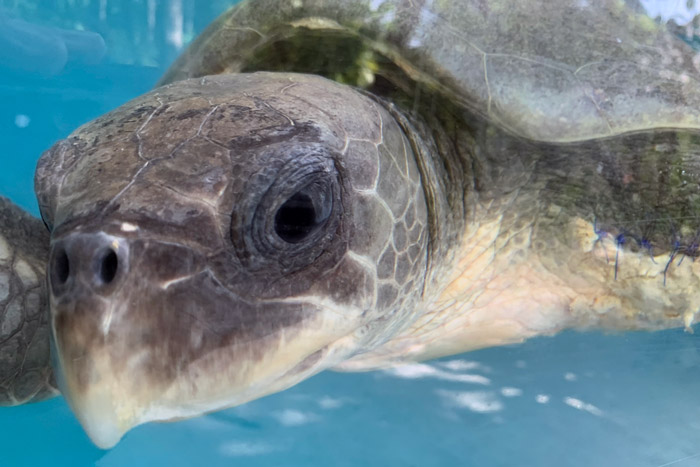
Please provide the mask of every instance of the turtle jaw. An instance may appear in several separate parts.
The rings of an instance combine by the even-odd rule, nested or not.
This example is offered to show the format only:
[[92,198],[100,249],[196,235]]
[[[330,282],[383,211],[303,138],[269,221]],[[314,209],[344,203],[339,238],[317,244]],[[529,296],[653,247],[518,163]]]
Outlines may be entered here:
[[137,424],[127,418],[120,418],[116,409],[110,391],[92,389],[87,395],[79,395],[80,391],[75,388],[76,379],[72,371],[68,370],[65,364],[59,363],[54,366],[60,390],[85,431],[94,444],[101,449],[110,449],[115,446],[129,429]]
[[[123,383],[129,379],[122,372],[117,373],[110,361],[109,355],[105,350],[106,336],[101,336],[102,345],[96,349],[89,336],[95,337],[101,334],[96,320],[89,321],[85,319],[86,313],[79,312],[83,310],[96,316],[106,315],[102,309],[103,304],[92,303],[87,306],[73,307],[67,311],[65,304],[58,305],[52,299],[52,331],[51,336],[53,365],[60,391],[90,438],[94,444],[103,449],[113,448],[130,428],[138,424],[133,415],[134,411],[129,412],[125,407],[121,408],[118,396],[125,393]],[[84,322],[79,322],[82,317]]]
[[259,344],[264,350],[264,355],[253,357],[254,349],[249,346],[249,353],[237,348],[221,349],[187,365],[176,378],[166,384],[149,374],[157,364],[148,350],[131,350],[116,343],[120,350],[115,351],[115,342],[96,348],[81,348],[79,334],[71,333],[68,342],[60,330],[53,336],[56,373],[61,391],[86,432],[95,445],[103,449],[113,448],[128,431],[137,426],[152,421],[176,421],[241,404],[285,389],[345,359],[357,346],[357,339],[353,331],[343,336],[341,330],[347,329],[347,323],[340,319],[337,310],[317,310],[315,323],[308,323],[308,328],[284,333]]

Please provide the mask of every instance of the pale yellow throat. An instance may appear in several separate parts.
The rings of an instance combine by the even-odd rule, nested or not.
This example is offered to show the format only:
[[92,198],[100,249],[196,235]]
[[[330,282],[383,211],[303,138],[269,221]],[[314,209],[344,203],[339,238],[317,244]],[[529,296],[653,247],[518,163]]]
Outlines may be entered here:
[[696,314],[700,305],[700,263],[673,253],[653,255],[647,249],[634,252],[619,247],[613,238],[602,236],[591,222],[578,217],[571,218],[560,235],[553,235],[535,221],[503,234],[502,217],[498,217],[469,227],[463,240],[461,254],[456,260],[446,285],[429,304],[425,313],[398,335],[373,351],[360,355],[340,366],[340,370],[359,370],[385,367],[404,362],[423,360],[487,347],[518,343],[535,336],[552,335],[564,329],[641,330],[654,330],[684,326],[688,331],[697,320]]

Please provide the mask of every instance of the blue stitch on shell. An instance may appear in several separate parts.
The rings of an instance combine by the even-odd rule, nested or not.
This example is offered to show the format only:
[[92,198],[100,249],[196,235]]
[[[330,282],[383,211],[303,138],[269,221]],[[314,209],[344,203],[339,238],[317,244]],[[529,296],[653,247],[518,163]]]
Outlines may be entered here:
[[663,276],[663,285],[665,286],[666,284],[667,272],[669,268],[675,257],[680,250],[681,247],[680,238],[673,227],[673,233],[674,239],[673,244],[673,248],[669,256],[669,259],[664,269]]
[[615,265],[614,280],[616,280],[618,275],[618,269],[619,251],[621,246],[623,246],[626,242],[626,238],[624,233],[619,233],[615,238],[616,246]]
[[597,226],[597,216],[594,219],[594,227],[593,225],[594,232],[597,236],[597,237],[593,245],[593,249],[600,242],[606,257],[606,262],[609,263],[609,258],[606,250],[603,244],[603,239],[608,236],[608,232],[603,230],[599,230]]
[[656,264],[652,251],[653,247],[653,245],[650,240],[645,237],[641,237],[641,239],[635,239],[637,242],[639,247],[646,250],[649,254],[649,256],[653,263]]

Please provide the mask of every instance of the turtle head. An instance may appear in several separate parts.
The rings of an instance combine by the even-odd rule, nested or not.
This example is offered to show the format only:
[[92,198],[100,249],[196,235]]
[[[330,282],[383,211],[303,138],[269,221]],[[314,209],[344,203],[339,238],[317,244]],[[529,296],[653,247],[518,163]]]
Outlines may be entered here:
[[155,90],[86,125],[48,151],[38,163],[36,185],[42,216],[53,233],[48,271],[55,364],[63,393],[93,440],[102,447],[112,447],[130,427],[149,421],[184,418],[242,403],[288,387],[355,354],[379,345],[409,321],[422,293],[427,266],[428,214],[418,168],[410,145],[399,125],[382,106],[352,89],[315,76],[264,74],[222,76],[180,82]]

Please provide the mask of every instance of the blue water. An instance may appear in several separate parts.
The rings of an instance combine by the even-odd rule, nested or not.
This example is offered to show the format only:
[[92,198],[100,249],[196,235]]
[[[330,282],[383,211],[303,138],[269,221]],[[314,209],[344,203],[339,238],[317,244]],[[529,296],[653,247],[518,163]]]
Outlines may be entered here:
[[[700,465],[700,340],[697,334],[674,331],[614,335],[566,333],[552,338],[536,339],[519,346],[485,350],[385,372],[350,374],[325,372],[289,390],[236,408],[183,422],[145,425],[132,431],[110,452],[93,447],[61,397],[35,405],[0,410],[0,465],[103,466],[145,465],[336,466],[665,466],[684,467]],[[74,56],[57,72],[47,56],[44,71],[20,59],[13,68],[0,71],[0,192],[37,214],[32,185],[33,167],[42,151],[81,124],[150,89],[175,54],[155,54],[147,66],[138,63],[107,41],[105,58],[90,64],[96,44],[77,49],[89,56]],[[180,5],[185,17],[184,35],[195,34],[211,19],[202,14],[188,23],[188,18],[203,2],[172,0],[158,4]],[[114,8],[151,2],[106,0],[92,2],[107,7],[100,28],[128,28],[123,16],[109,16]],[[63,16],[74,1],[38,2]],[[172,9],[157,9],[156,24],[167,22]]]

